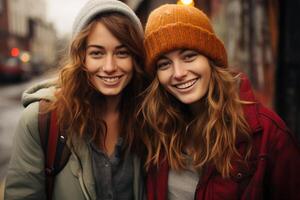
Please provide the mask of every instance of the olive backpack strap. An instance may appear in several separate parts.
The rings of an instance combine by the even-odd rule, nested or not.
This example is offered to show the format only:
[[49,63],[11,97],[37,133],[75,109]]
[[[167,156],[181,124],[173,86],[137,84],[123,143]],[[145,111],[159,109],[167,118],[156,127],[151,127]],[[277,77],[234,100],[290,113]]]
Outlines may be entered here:
[[52,195],[54,184],[54,179],[57,174],[63,169],[67,162],[71,154],[70,150],[66,144],[66,139],[67,139],[65,131],[60,132],[57,123],[57,113],[55,110],[51,111],[47,111],[47,109],[49,102],[42,99],[39,103],[38,126],[40,139],[42,148],[44,153],[45,161],[46,188],[47,199],[50,200],[52,199]]

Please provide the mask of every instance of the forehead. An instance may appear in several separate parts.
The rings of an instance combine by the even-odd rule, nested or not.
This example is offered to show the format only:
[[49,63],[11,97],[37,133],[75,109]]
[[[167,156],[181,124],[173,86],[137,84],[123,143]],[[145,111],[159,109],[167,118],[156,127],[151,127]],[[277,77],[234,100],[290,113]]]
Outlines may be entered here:
[[103,46],[119,46],[121,43],[108,29],[103,23],[99,22],[97,22],[93,28],[92,28],[90,33],[88,36],[87,41],[87,45],[95,44]]

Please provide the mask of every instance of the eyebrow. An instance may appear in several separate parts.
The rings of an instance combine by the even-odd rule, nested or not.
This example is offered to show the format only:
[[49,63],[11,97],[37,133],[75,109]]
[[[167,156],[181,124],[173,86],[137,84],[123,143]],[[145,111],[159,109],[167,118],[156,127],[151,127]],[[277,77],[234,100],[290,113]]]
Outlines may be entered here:
[[170,59],[166,56],[164,55],[160,55],[162,56],[158,57],[157,61],[161,60],[162,59]]
[[185,52],[188,51],[195,51],[191,49],[181,49],[179,53],[180,55]]
[[[88,50],[88,48],[92,48],[105,49],[104,47],[100,45],[91,44],[86,47]],[[116,49],[117,50],[123,48],[128,48],[123,44],[116,46],[115,50]]]
[[[182,49],[179,51],[179,55],[180,55],[186,51],[192,51],[194,50],[186,49]],[[158,61],[162,59],[169,59],[167,56],[163,55],[162,55],[156,60]]]

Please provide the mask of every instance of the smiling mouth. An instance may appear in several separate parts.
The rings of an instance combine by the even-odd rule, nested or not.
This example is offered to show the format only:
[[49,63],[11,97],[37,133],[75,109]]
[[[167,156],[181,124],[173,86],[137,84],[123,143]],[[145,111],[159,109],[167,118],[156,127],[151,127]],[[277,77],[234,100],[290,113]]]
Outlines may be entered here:
[[121,76],[109,76],[111,77],[105,76],[96,76],[98,77],[104,81],[108,83],[114,83],[120,80],[123,75],[119,75]]
[[176,87],[178,89],[186,89],[191,87],[196,83],[199,78],[194,78],[196,79],[193,79],[187,82],[181,84],[177,84],[173,86]]

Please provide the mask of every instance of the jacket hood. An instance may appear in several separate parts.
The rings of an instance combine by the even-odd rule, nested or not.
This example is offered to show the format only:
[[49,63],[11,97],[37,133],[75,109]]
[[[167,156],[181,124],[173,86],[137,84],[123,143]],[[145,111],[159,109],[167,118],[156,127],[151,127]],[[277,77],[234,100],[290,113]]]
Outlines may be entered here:
[[55,98],[54,94],[57,88],[57,83],[56,79],[49,79],[44,81],[43,81],[32,86],[24,91],[22,95],[21,101],[24,107],[26,107],[31,103],[39,101],[43,99],[43,100],[54,101],[55,99]]

